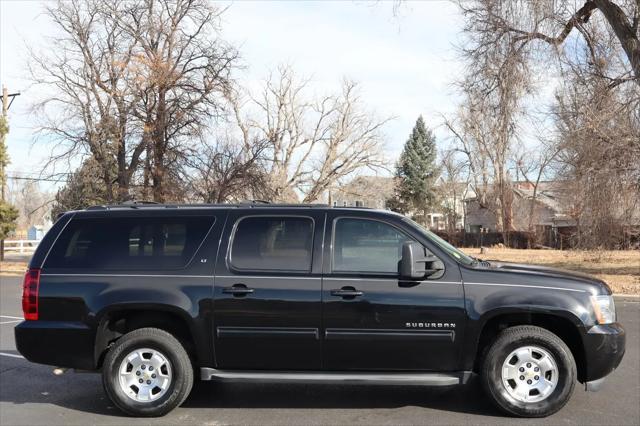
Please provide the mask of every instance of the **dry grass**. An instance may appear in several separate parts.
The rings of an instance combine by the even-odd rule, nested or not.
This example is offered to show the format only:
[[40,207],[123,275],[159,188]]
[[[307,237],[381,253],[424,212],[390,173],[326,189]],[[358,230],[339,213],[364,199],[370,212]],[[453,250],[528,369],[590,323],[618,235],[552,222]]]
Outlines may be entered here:
[[2,261],[0,264],[0,276],[11,276],[20,275],[24,274],[24,273],[27,268],[27,262],[21,261]]
[[496,260],[510,262],[535,264],[577,271],[593,275],[607,282],[616,294],[640,294],[640,251],[636,250],[616,251],[590,251],[568,250],[564,251],[556,250],[532,250],[497,248],[488,248],[484,254],[480,254],[480,248],[470,248],[462,250],[473,256],[488,260]]

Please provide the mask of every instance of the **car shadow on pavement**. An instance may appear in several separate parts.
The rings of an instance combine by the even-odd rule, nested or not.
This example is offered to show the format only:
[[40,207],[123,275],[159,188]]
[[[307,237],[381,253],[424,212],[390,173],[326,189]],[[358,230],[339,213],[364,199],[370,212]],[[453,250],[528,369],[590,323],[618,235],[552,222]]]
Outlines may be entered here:
[[[190,396],[181,407],[188,409],[249,409],[253,408],[334,409],[398,408],[412,406],[462,413],[494,416],[499,414],[484,395],[477,380],[472,380],[467,385],[455,387],[433,388],[414,386],[387,386],[296,384],[263,384],[196,382]],[[92,414],[125,417],[109,400],[103,390],[100,375],[96,374],[68,372],[61,376],[54,376],[49,367],[27,363],[24,359],[1,357],[0,370],[2,377],[0,388],[0,401],[4,403],[21,404],[48,404],[68,409]],[[17,354],[16,350],[2,352]],[[20,386],[11,385],[19,382]]]
[[440,388],[413,386],[334,385],[276,384],[253,384],[201,382],[196,384],[193,392],[181,407],[188,408],[240,408],[244,409],[257,408],[328,409],[398,408],[413,406],[461,413],[494,416],[500,414],[483,393],[478,380],[471,380],[468,384],[461,386]]

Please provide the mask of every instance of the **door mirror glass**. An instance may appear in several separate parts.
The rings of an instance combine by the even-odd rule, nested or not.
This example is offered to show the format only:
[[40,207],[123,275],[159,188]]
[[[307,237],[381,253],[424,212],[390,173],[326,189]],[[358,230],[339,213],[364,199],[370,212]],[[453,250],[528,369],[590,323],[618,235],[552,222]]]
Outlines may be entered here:
[[400,278],[410,280],[419,280],[427,277],[434,278],[438,278],[442,276],[444,272],[444,264],[436,257],[430,254],[427,254],[425,249],[419,242],[409,241],[403,244],[402,249],[402,256],[399,267]]

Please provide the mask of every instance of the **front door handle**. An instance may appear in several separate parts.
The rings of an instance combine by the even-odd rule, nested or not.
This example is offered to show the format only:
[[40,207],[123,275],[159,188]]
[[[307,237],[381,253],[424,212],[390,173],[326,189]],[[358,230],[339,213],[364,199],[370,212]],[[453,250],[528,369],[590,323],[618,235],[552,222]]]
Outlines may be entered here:
[[335,289],[330,291],[331,296],[336,296],[346,298],[353,298],[361,296],[363,296],[363,292],[355,289],[355,288],[348,286],[347,287],[343,287],[340,289]]
[[235,284],[231,287],[223,288],[222,292],[226,294],[231,294],[237,297],[240,297],[245,296],[254,292],[254,289],[248,288],[246,285],[242,284]]

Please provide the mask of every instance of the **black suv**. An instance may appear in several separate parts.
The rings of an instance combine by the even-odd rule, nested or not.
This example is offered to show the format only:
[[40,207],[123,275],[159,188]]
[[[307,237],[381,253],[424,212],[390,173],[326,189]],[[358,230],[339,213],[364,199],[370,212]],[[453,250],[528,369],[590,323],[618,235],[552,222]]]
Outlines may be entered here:
[[590,276],[554,269],[484,261],[471,258],[411,220],[387,211],[307,205],[133,205],[95,207],[62,215],[40,244],[25,276],[23,296],[24,321],[14,328],[18,350],[30,361],[64,367],[102,372],[104,389],[115,405],[133,416],[156,416],[165,414],[186,400],[196,374],[203,380],[230,380],[448,386],[464,383],[477,373],[489,397],[510,415],[533,417],[553,414],[568,401],[577,380],[593,391],[619,364],[625,351],[625,332],[616,319],[611,289],[603,282]]

